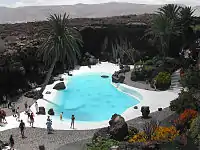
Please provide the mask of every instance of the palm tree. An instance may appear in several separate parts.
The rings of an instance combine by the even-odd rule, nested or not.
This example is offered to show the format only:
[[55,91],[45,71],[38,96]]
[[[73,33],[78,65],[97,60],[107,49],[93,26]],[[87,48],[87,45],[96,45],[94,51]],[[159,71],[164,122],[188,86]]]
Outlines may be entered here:
[[152,37],[154,42],[158,41],[160,44],[161,51],[161,55],[164,57],[167,56],[169,48],[169,43],[170,37],[173,33],[173,25],[170,19],[163,15],[157,15],[152,21],[152,23],[150,29],[148,29],[146,35],[144,36],[150,36]]
[[157,13],[161,15],[163,15],[167,17],[168,19],[176,21],[178,20],[180,11],[181,9],[181,7],[175,4],[168,4],[166,5],[162,6],[164,7],[159,8]]
[[190,7],[185,7],[181,9],[180,12],[180,16],[179,23],[181,27],[182,36],[183,40],[183,44],[184,43],[188,42],[192,40],[191,35],[192,37],[193,30],[191,26],[192,26],[194,22],[193,13],[194,15],[194,10]]
[[185,28],[186,29],[192,25],[194,21],[193,15],[195,10],[194,10],[190,7],[183,7],[182,9],[181,7],[180,14],[180,22],[184,29]]
[[51,77],[53,71],[57,61],[63,62],[63,65],[66,61],[70,65],[74,65],[79,57],[80,57],[80,46],[82,46],[82,40],[81,36],[78,31],[74,29],[69,27],[68,22],[69,24],[69,16],[66,16],[66,12],[63,16],[61,15],[55,15],[57,14],[51,15],[48,19],[48,26],[41,32],[41,36],[46,37],[45,41],[43,43],[40,47],[39,54],[42,58],[42,59],[46,66],[50,67],[46,76],[46,78],[39,93],[42,94]]

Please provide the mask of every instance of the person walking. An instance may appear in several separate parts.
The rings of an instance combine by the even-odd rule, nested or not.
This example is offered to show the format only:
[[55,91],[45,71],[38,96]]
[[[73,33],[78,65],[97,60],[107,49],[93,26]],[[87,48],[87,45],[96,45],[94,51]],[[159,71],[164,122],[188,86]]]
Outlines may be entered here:
[[51,121],[52,122],[52,120],[51,120],[49,115],[47,118],[47,121]]
[[52,121],[50,120],[51,121],[47,121],[46,126],[47,124],[47,133],[50,134],[52,130]]
[[12,135],[11,134],[9,140],[10,146],[10,150],[14,150],[14,140]]
[[19,107],[17,107],[16,112],[16,116],[17,114],[16,120],[19,121],[20,119],[20,114]]
[[27,113],[27,109],[28,107],[27,100],[24,104],[26,115]]
[[33,127],[34,121],[34,116],[33,111],[30,116],[30,126]]
[[8,98],[8,107],[7,105],[8,109],[10,109],[10,106],[12,108],[11,102]]
[[15,110],[15,104],[13,102],[12,107],[12,111],[13,117],[16,117]]
[[30,117],[32,110],[31,112],[30,105],[27,110],[28,120],[29,122]]
[[24,136],[25,124],[22,119],[19,126],[20,129],[22,138],[26,137]]
[[60,120],[62,121],[63,116],[63,112],[61,113],[60,114]]
[[71,127],[69,127],[74,129],[74,125],[75,117],[76,116],[72,115],[71,120]]
[[6,116],[6,112],[3,110],[1,110],[2,117],[2,121],[5,125],[7,123]]
[[36,101],[35,104],[36,114],[38,114],[39,110],[38,103]]

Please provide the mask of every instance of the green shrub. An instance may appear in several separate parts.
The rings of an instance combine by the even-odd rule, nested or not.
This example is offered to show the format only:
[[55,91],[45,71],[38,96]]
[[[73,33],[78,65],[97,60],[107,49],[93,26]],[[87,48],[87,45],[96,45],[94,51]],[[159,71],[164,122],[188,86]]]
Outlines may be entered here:
[[132,71],[131,76],[131,80],[134,81],[145,81],[147,79],[151,78],[154,70],[155,70],[155,67],[148,65],[143,66],[142,68],[138,69]]
[[171,83],[171,77],[170,73],[166,72],[162,72],[158,73],[159,74],[155,77],[156,83],[156,88],[162,90],[168,89],[170,87]]
[[148,79],[152,77],[153,73],[156,69],[156,67],[148,65],[147,65],[143,67],[143,70],[145,78]]
[[198,90],[199,88],[200,90],[200,71],[196,69],[188,69],[184,74],[184,75],[181,79],[181,83],[183,87],[188,87],[186,88],[190,89],[194,88]]
[[190,131],[190,137],[194,140],[195,144],[200,145],[200,115],[198,116],[192,121]]
[[143,69],[139,70],[133,70],[131,74],[131,80],[134,81],[143,81],[145,79],[145,75]]
[[150,59],[151,60],[146,60],[144,64],[147,65],[153,65],[154,64],[152,60]]
[[171,101],[170,105],[170,109],[173,111],[176,111],[178,113],[183,113],[185,109],[189,109],[198,110],[198,99],[197,99],[194,97],[192,92],[188,91],[183,91],[182,89],[181,93],[180,93],[178,98],[172,101]]
[[99,137],[98,141],[94,143],[88,144],[87,147],[88,150],[108,150],[113,146],[118,146],[119,142],[112,139],[107,139],[101,138]]

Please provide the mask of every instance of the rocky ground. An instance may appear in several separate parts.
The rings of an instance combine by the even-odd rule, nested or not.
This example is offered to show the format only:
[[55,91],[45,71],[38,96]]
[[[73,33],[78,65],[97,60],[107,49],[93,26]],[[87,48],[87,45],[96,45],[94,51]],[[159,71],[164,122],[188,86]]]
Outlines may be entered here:
[[77,130],[71,131],[54,131],[54,133],[52,134],[47,134],[47,133],[46,129],[34,128],[26,128],[25,132],[25,136],[28,137],[23,139],[22,140],[19,129],[13,129],[0,132],[0,136],[2,141],[8,141],[11,134],[12,134],[15,141],[15,148],[18,150],[38,150],[40,145],[44,145],[47,150],[55,150],[64,145],[68,143],[72,143],[76,141],[81,141],[79,140],[87,139],[92,137],[95,131],[96,130],[84,131],[75,131]]
[[[34,104],[35,102],[35,100],[31,98],[28,98],[24,96],[22,96],[16,101],[18,102],[14,102],[17,109],[17,107],[19,107],[19,111],[21,112],[25,111],[25,108],[24,103],[27,102],[28,106],[30,106]],[[6,113],[7,116],[11,116],[12,114],[12,110],[7,108],[2,108]]]
[[[73,148],[79,150],[76,148],[84,148],[86,142],[81,143],[76,141],[79,141],[92,138],[93,134],[98,130],[77,131],[76,130],[72,131],[55,131],[54,134],[47,134],[46,129],[34,128],[26,128],[25,134],[27,138],[23,139],[21,137],[19,129],[12,129],[0,132],[0,136],[2,141],[8,141],[10,135],[12,134],[14,138],[15,142],[15,148],[18,150],[38,150],[39,145],[44,145],[46,149],[51,150],[55,150],[59,149],[62,150],[66,150],[70,148],[70,150]],[[155,112],[150,114],[150,118],[148,119],[142,119],[141,117],[131,120],[127,122],[129,125],[134,126],[139,129],[143,129],[142,128],[145,122],[152,120],[150,119],[155,119],[159,121],[161,121],[173,115],[173,112],[170,111],[169,108],[167,108],[160,112]],[[75,144],[71,144],[69,143],[73,143],[76,142]],[[87,142],[90,140],[86,140]]]

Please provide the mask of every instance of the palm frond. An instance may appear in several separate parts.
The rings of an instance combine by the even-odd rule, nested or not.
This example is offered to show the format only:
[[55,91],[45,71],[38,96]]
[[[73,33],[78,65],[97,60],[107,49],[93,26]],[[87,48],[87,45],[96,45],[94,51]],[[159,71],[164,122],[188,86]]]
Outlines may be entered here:
[[69,14],[67,17],[66,12],[63,16],[54,14],[49,16],[48,20],[48,24],[47,28],[43,29],[40,33],[41,37],[45,37],[45,39],[43,43],[40,47],[39,56],[42,56],[42,60],[44,61],[46,65],[50,65],[56,57],[57,61],[63,62],[67,62],[69,64],[74,64],[80,56],[80,48],[83,44],[81,35],[78,31],[74,29],[69,26]]

